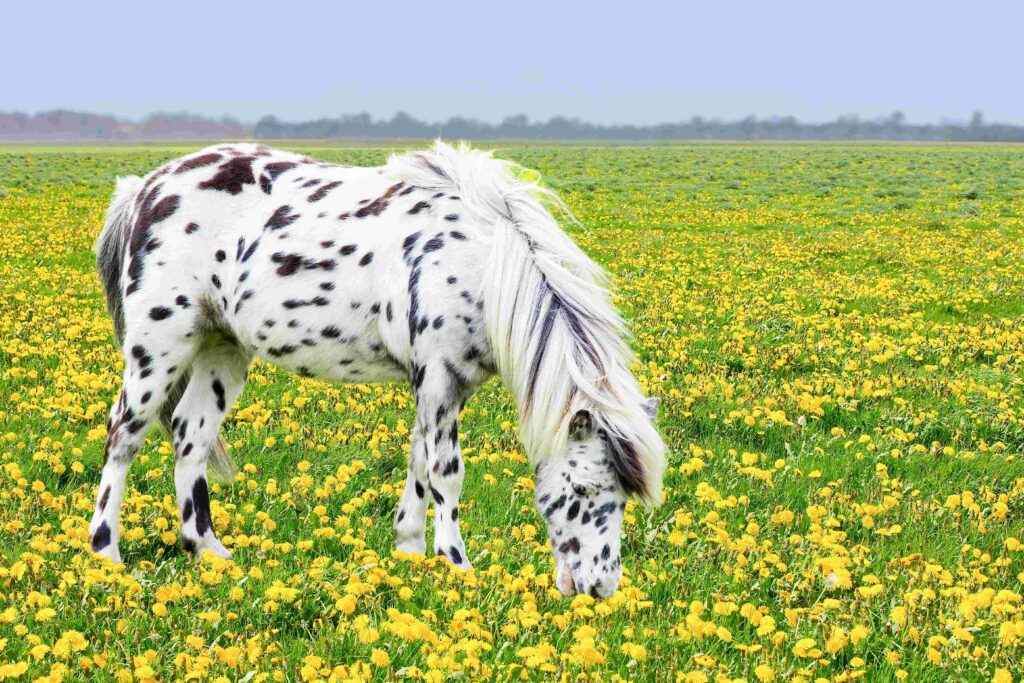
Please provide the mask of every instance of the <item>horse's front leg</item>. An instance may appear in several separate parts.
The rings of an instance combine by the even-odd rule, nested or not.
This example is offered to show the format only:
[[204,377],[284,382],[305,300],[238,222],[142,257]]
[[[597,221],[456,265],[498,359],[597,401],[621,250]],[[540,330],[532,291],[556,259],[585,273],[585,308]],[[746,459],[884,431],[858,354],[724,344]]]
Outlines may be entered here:
[[464,467],[460,451],[458,419],[461,404],[466,394],[465,378],[449,364],[437,363],[426,366],[413,384],[417,402],[417,416],[416,431],[420,436],[421,453],[416,453],[415,443],[413,456],[421,456],[425,464],[426,486],[426,500],[433,502],[435,515],[434,552],[445,557],[458,567],[469,569],[470,565],[460,530],[458,509],[464,477]]
[[470,564],[461,535],[459,520],[459,505],[464,477],[464,464],[461,456],[458,428],[458,408],[453,406],[452,414],[444,425],[437,425],[428,438],[428,465],[429,491],[434,503],[435,523],[434,549],[436,554],[445,556],[455,565],[462,568],[470,568]]

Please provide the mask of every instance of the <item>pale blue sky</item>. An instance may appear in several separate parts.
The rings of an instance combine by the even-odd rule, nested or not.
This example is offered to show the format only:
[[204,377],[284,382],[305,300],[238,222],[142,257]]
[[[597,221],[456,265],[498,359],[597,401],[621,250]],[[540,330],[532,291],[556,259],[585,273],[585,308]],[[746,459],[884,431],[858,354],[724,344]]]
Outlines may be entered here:
[[981,0],[958,3],[859,0],[855,2],[631,2],[616,3],[507,0],[496,2],[249,2],[192,1],[47,3],[17,0],[0,10],[0,110],[38,111],[59,106],[138,118],[153,111],[188,111],[251,121],[268,112],[286,119],[305,119],[365,111],[382,118],[401,110],[430,121],[458,114],[495,121],[515,112],[541,119],[560,114],[606,123],[646,123],[683,120],[695,115],[726,118],[791,114],[811,122],[853,113],[870,118],[902,109],[911,121],[966,120],[975,108],[983,109],[987,120],[1024,123],[1024,3]]

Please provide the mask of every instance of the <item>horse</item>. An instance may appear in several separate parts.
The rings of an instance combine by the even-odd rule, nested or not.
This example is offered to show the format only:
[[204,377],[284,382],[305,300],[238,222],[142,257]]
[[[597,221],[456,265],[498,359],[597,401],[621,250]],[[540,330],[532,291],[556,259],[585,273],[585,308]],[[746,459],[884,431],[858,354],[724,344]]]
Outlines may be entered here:
[[151,424],[159,422],[169,434],[176,459],[174,476],[184,550],[231,558],[212,526],[207,475],[229,478],[234,468],[220,434],[220,425],[242,390],[254,357],[301,375],[336,382],[409,381],[417,408],[406,480],[394,520],[397,551],[425,554],[425,523],[429,501],[434,503],[434,552],[462,569],[470,567],[457,516],[464,474],[458,419],[466,401],[485,380],[498,373],[519,407],[519,436],[534,468],[536,507],[546,521],[556,565],[556,586],[565,594],[612,595],[621,579],[621,523],[629,498],[653,505],[660,501],[666,448],[655,426],[656,400],[645,398],[630,370],[632,358],[622,317],[611,303],[606,275],[564,232],[555,214],[575,220],[559,197],[521,167],[487,152],[438,142],[431,149],[391,156],[382,168],[340,166],[254,143],[216,145],[167,163],[143,177],[119,178],[94,252],[115,334],[124,358],[123,384],[111,409],[95,511],[89,527],[90,550],[119,563],[119,517],[127,472]]

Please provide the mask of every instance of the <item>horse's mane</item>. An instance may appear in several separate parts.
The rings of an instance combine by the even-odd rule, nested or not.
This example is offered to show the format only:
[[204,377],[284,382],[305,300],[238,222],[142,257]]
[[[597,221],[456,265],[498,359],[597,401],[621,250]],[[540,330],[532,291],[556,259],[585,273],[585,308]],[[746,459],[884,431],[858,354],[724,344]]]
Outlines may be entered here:
[[634,356],[623,339],[626,328],[610,301],[604,273],[565,233],[549,210],[550,206],[575,221],[557,194],[539,185],[535,174],[530,179],[521,167],[465,145],[456,148],[438,141],[431,150],[391,157],[387,170],[408,183],[429,189],[454,192],[490,234],[492,246],[481,293],[488,337],[496,367],[519,406],[521,438],[533,463],[565,454],[571,417],[584,408],[592,413],[597,428],[606,434],[613,463],[626,490],[651,503],[660,500],[666,447],[644,410],[644,398],[629,368]]

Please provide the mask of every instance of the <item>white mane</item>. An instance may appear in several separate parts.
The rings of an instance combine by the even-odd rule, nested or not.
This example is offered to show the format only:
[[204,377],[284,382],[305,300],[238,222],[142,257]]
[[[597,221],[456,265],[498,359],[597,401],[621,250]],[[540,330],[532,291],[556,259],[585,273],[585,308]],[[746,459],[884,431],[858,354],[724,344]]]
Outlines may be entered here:
[[629,369],[633,356],[623,339],[625,329],[621,318],[610,302],[604,273],[564,232],[547,207],[572,215],[555,193],[541,186],[518,165],[464,145],[457,148],[438,141],[431,150],[391,157],[387,171],[410,184],[430,189],[457,193],[470,211],[490,232],[492,245],[482,293],[487,332],[496,367],[520,409],[520,436],[533,463],[565,454],[570,419],[582,408],[591,411],[599,429],[605,430],[614,464],[627,490],[650,502],[659,501],[666,448],[643,408],[644,398]]

